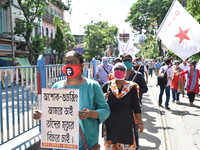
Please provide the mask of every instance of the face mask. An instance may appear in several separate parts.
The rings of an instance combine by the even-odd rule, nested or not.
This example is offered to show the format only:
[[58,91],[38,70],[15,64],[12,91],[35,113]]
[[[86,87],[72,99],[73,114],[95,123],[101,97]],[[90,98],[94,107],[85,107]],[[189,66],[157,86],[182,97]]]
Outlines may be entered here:
[[81,72],[81,70],[80,65],[82,64],[77,64],[79,65],[65,65],[62,70],[62,71],[67,77],[68,78],[74,78],[80,74]]
[[140,65],[141,65],[142,62],[141,61],[137,61],[137,64]]
[[127,70],[133,69],[132,68],[132,62],[127,62],[129,61],[125,62],[124,63],[127,68]]
[[103,61],[103,65],[107,65],[107,62],[105,61]]
[[194,66],[190,66],[190,69],[194,69]]
[[114,71],[114,78],[117,80],[123,80],[125,77],[125,71]]

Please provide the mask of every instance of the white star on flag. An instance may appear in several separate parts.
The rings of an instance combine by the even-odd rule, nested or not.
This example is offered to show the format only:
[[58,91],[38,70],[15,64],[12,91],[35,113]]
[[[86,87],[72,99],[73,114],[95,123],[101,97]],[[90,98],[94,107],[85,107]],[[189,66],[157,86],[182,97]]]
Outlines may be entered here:
[[187,12],[177,0],[175,0],[171,6],[160,27],[158,31],[158,36],[162,41],[162,42],[169,50],[173,52],[177,55],[184,60],[196,53],[200,52],[200,26],[198,22]]

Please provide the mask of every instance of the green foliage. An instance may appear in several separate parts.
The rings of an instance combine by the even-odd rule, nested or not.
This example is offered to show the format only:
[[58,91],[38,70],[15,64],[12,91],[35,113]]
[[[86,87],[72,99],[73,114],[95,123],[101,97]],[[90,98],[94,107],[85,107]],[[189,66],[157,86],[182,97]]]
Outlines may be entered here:
[[143,33],[148,34],[154,34],[154,30],[155,30],[159,27],[167,12],[172,3],[173,0],[138,0],[137,2],[132,5],[130,14],[126,19],[125,21],[130,23],[136,33],[141,34]]
[[23,13],[24,17],[24,19],[16,19],[16,25],[14,28],[15,32],[14,33],[19,35],[21,34],[25,39],[28,47],[29,53],[29,60],[31,64],[36,64],[35,53],[32,48],[32,44],[30,40],[31,36],[31,35],[33,31],[34,26],[39,26],[37,25],[39,24],[35,23],[35,19],[38,18],[40,20],[46,10],[47,4],[45,1],[46,0],[17,0],[18,3]]
[[136,57],[137,56],[138,56],[146,58],[150,58],[150,59],[159,57],[160,56],[159,53],[159,48],[156,42],[156,41],[152,35],[151,37],[150,37],[144,41],[144,43],[137,48],[141,50],[137,53]]
[[48,40],[48,37],[42,38],[41,37],[39,34],[34,37],[31,37],[33,47],[32,45],[32,47],[36,54],[39,55],[44,53],[45,47],[44,42]]
[[84,47],[85,51],[84,56],[86,59],[90,61],[93,57],[98,56],[103,56],[103,52],[106,50],[106,46],[111,45],[112,45],[116,42],[116,38],[118,33],[118,28],[115,26],[110,26],[109,27],[108,22],[98,22],[93,24],[93,22],[90,22],[92,23],[85,26],[84,27],[85,31],[84,42]]
[[149,23],[150,23],[148,12],[148,6],[149,0],[138,0],[137,2],[132,5],[130,14],[125,21],[130,23],[131,27],[132,26],[136,33],[141,34],[143,33],[143,29],[144,30],[148,31]]
[[55,37],[54,42],[53,40],[50,44],[53,51],[54,49],[58,54],[58,59],[61,59],[62,54],[65,52],[66,52],[66,42],[64,41],[64,37],[62,32],[59,26],[57,26],[56,31]]
[[186,8],[189,13],[199,22],[200,22],[200,7],[199,7],[200,5],[200,1],[198,0],[187,0],[187,7]]
[[[186,8],[189,13],[194,17],[197,22],[200,22],[200,6],[199,8],[200,4],[200,1],[198,0],[187,0],[187,7]],[[198,61],[200,58],[200,52],[190,57],[190,59]]]
[[6,12],[9,6],[10,6],[10,2],[8,1],[5,3],[0,3],[0,7],[2,7]]
[[75,43],[75,39],[74,37],[71,33],[70,24],[66,22],[65,22],[58,17],[54,17],[54,20],[53,21],[55,26],[59,26],[60,30],[61,29],[63,36],[63,38],[66,43],[66,48],[67,50],[71,50],[72,48],[75,44],[74,41]]
[[[46,11],[48,4],[46,1],[47,0],[17,0],[18,3],[23,13],[24,17],[24,19],[17,19],[16,21],[16,25],[14,28],[15,32],[14,33],[19,35],[21,34],[25,39],[28,47],[29,53],[29,59],[32,65],[36,63],[35,58],[35,53],[32,47],[32,44],[30,40],[33,29],[35,26],[39,26],[37,22],[36,24],[35,21],[36,17],[40,22]],[[58,0],[50,0],[48,1],[52,2],[61,7],[62,5],[64,3]],[[68,10],[70,7],[71,0],[66,0],[68,7],[67,9],[63,7],[62,9]]]

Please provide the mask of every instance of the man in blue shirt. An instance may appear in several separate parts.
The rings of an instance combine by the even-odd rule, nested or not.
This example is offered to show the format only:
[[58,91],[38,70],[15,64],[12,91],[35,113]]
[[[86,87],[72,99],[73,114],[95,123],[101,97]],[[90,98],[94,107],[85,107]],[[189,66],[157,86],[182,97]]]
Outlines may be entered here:
[[155,68],[155,72],[156,76],[158,76],[161,65],[162,66],[160,62],[157,60],[156,61]]
[[96,76],[98,81],[101,86],[106,82],[108,81],[108,74],[111,73],[113,65],[112,67],[112,65],[108,63],[108,61],[107,57],[102,57],[102,63],[98,66]]

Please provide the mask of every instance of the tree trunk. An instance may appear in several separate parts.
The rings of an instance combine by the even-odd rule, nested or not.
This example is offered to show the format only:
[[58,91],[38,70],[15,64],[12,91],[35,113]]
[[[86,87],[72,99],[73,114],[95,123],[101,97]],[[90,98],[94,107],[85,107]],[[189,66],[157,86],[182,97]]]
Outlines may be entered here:
[[29,60],[31,65],[36,65],[36,62],[35,53],[32,48],[30,41],[30,40],[27,39],[26,41],[27,43],[29,54]]
[[159,56],[164,56],[162,47],[161,43],[163,42],[160,40],[157,41],[159,48],[159,52],[160,52]]

